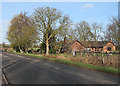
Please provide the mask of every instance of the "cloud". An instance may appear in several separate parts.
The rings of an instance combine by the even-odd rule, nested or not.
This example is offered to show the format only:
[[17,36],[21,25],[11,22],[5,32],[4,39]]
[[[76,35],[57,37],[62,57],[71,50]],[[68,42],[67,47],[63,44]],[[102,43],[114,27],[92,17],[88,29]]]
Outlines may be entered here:
[[95,6],[91,4],[86,4],[81,7],[83,8],[93,8]]

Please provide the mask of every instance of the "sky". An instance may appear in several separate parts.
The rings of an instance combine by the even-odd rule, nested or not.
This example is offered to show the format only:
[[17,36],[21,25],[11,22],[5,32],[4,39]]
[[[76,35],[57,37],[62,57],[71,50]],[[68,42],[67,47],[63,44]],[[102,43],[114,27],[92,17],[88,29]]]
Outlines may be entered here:
[[62,15],[68,15],[73,22],[74,24],[79,23],[79,22],[84,20],[86,21],[90,24],[96,22],[103,25],[104,28],[106,28],[106,26],[109,22],[109,20],[112,16],[117,17],[118,15],[118,2],[2,2],[2,31],[1,29],[2,33],[2,41],[0,41],[0,43],[6,42],[4,43],[9,44],[8,40],[6,39],[6,35],[9,29],[10,23],[10,22],[15,15],[25,11],[25,12],[29,13],[27,14],[28,16],[30,15],[35,11],[33,10],[39,7],[48,6],[53,8],[57,8],[59,10],[64,14]]

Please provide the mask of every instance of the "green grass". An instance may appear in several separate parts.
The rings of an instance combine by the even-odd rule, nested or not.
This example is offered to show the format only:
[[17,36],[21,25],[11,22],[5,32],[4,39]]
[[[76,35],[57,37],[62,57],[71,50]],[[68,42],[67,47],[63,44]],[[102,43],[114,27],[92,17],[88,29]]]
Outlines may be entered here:
[[[38,57],[38,58],[50,60],[60,62],[62,63],[74,65],[86,68],[95,70],[100,71],[111,73],[116,74],[120,73],[120,69],[117,69],[109,67],[95,66],[91,64],[87,64],[83,63],[70,61],[56,58],[51,58],[43,56],[39,56],[35,54],[19,53],[17,51],[16,54],[22,55],[31,56]],[[12,51],[12,53],[13,53],[13,52]]]

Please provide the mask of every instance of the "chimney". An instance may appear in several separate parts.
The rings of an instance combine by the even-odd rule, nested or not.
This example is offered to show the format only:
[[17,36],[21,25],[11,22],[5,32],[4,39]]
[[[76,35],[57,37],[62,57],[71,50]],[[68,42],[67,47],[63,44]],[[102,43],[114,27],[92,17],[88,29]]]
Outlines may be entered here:
[[67,37],[64,37],[64,44],[67,44]]

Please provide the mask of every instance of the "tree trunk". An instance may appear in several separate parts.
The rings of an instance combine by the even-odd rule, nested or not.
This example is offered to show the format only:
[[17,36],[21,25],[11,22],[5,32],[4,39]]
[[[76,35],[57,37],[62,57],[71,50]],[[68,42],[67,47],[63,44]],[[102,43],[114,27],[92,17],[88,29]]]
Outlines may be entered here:
[[28,48],[27,49],[26,47],[25,52],[28,53]]
[[47,38],[46,43],[46,55],[49,55],[49,42]]
[[21,53],[23,53],[22,49],[21,49],[19,45],[20,54]]

